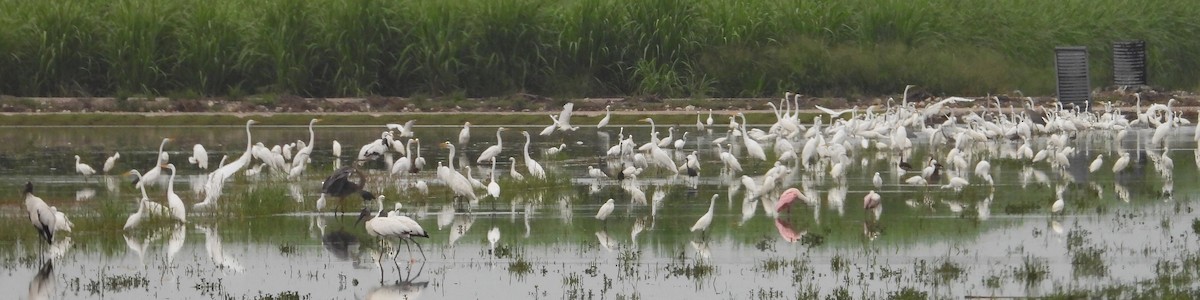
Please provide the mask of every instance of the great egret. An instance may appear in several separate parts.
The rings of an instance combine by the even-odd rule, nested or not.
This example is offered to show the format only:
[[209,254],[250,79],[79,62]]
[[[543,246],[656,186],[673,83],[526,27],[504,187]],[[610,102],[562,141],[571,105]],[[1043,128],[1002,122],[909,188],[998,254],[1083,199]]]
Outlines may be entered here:
[[509,157],[510,163],[510,177],[514,178],[513,179],[513,180],[520,181],[524,180],[524,176],[515,169],[516,163],[516,161],[514,157]]
[[193,147],[193,155],[188,158],[189,163],[197,165],[201,169],[208,169],[208,158],[207,153],[204,147],[200,144],[195,144]]
[[707,212],[696,221],[696,222],[690,229],[691,232],[701,231],[706,232],[713,218],[714,213],[715,201],[719,194],[714,194],[710,200],[710,205]]
[[454,145],[448,141],[444,141],[441,145],[449,150],[447,161],[447,166],[441,166],[439,161],[439,166],[437,170],[437,175],[452,191],[455,195],[464,197],[470,201],[475,201],[479,198],[475,194],[471,183],[466,176],[454,169],[453,164],[456,150]]
[[[342,213],[341,206],[345,197],[358,193],[364,202],[376,199],[375,195],[363,189],[366,182],[365,177],[362,172],[351,166],[347,166],[336,170],[324,180],[321,190],[321,197],[318,202],[323,204],[325,196],[331,196],[339,199],[338,211]],[[357,175],[359,182],[356,183],[351,181],[351,177]],[[318,209],[322,209],[324,205],[318,205]]]
[[879,172],[875,172],[872,181],[873,184],[876,189],[881,189],[883,184],[883,181]]
[[742,170],[740,163],[735,156],[725,150],[721,145],[722,144],[717,144],[718,150],[720,152],[719,156],[725,167],[730,170],[734,172],[741,172]]
[[1112,171],[1115,173],[1119,173],[1125,169],[1129,165],[1130,161],[1130,156],[1128,152],[1124,152],[1119,156],[1121,156],[1114,164]]
[[705,125],[701,120],[701,112],[697,110],[696,115],[696,125],[698,132],[703,132],[705,129]]
[[470,128],[471,122],[465,122],[458,136],[459,145],[463,145],[464,147],[469,144],[470,136]]
[[606,201],[606,203],[601,206],[595,216],[596,219],[603,221],[605,221],[615,208],[615,200],[611,198]]
[[76,172],[82,175],[86,178],[91,176],[97,172],[89,165],[81,162],[80,156],[75,155],[75,166]]
[[588,175],[593,178],[600,180],[601,179],[609,179],[609,176],[602,171],[601,169],[595,168],[592,166],[588,166]]
[[137,211],[129,216],[126,221],[123,227],[124,230],[131,230],[135,228],[140,225],[142,221],[146,216],[146,204],[145,206],[146,200],[145,198],[138,199],[138,207]]
[[501,132],[508,130],[503,127],[499,127],[496,132],[496,144],[489,147],[482,152],[478,158],[476,162],[479,163],[483,163],[497,156],[501,153],[502,149],[502,141]]
[[606,105],[605,109],[606,113],[604,117],[599,121],[596,128],[599,129],[603,128],[603,127],[607,126],[610,120],[611,116],[610,106]]
[[[743,139],[748,155],[752,158],[757,159],[761,161],[766,161],[766,156],[763,147],[756,141],[750,138],[748,134],[743,135]],[[744,113],[737,113],[742,119],[742,130],[746,132],[746,126],[747,122],[745,118]]]
[[550,118],[553,120],[552,124],[544,128],[539,134],[539,135],[543,136],[547,136],[551,135],[558,126],[558,121],[556,116],[550,114]]
[[500,185],[497,183],[495,173],[496,175],[496,158],[492,156],[491,161],[491,166],[490,181],[487,187],[488,194],[492,196],[494,199],[498,199],[499,195],[500,195],[501,189]]
[[413,174],[419,173],[423,168],[426,162],[425,158],[421,156],[421,147],[420,138],[414,139],[417,144],[415,151],[416,151],[415,157],[412,161],[412,166],[409,172]]
[[55,225],[56,217],[54,213],[46,203],[39,197],[33,195],[33,186],[31,182],[26,182],[23,192],[25,203],[25,207],[29,215],[30,221],[41,237],[48,245],[53,244],[53,236],[56,229]]
[[574,131],[578,129],[578,127],[572,127],[570,123],[570,119],[572,115],[573,103],[567,102],[569,103],[564,104],[563,109],[560,113],[556,123],[559,131]]
[[983,178],[985,182],[986,182],[990,185],[994,185],[994,181],[992,176],[990,174],[990,170],[991,166],[989,162],[985,160],[982,160],[977,163],[975,170],[974,170],[976,175]]
[[675,140],[673,144],[675,150],[682,150],[686,144],[686,140],[689,132],[685,131],[680,139]]
[[167,194],[168,206],[173,219],[177,220],[182,223],[186,223],[186,208],[181,198],[175,193],[173,188],[175,175],[176,175],[176,167],[172,164],[167,164],[167,167],[171,172],[168,183]]
[[113,169],[115,165],[116,160],[120,158],[120,153],[115,151],[114,155],[107,158],[102,168],[102,172],[106,173]]
[[1093,160],[1089,166],[1089,173],[1093,173],[1098,170],[1103,166],[1103,154],[1098,154],[1096,158],[1096,159]]
[[1051,208],[1051,212],[1055,214],[1060,213],[1064,209],[1065,205],[1064,199],[1060,197],[1052,204]]
[[71,232],[74,225],[67,217],[63,212],[58,211],[56,207],[52,206],[51,205],[50,209],[55,216],[55,231]]
[[714,123],[714,121],[713,116],[712,118],[713,113],[712,109],[709,109],[708,117],[707,117],[706,121],[706,125],[711,127]]
[[386,124],[385,126],[391,130],[395,130],[399,132],[398,136],[403,137],[412,137],[414,134],[413,130],[413,126],[416,120],[408,120],[404,125],[396,124]]
[[546,179],[546,174],[543,168],[537,161],[533,160],[529,153],[529,149],[531,142],[530,134],[526,131],[522,131],[522,133],[526,139],[524,150],[525,163],[531,176],[537,179],[542,180]]
[[337,140],[333,140],[332,143],[332,153],[335,158],[340,158],[342,155],[342,146]]
[[138,187],[152,186],[160,175],[162,165],[166,163],[168,157],[163,151],[165,144],[171,140],[170,138],[164,138],[160,144],[159,152],[156,156],[156,161],[153,167],[149,170],[141,174],[141,178],[135,185]]

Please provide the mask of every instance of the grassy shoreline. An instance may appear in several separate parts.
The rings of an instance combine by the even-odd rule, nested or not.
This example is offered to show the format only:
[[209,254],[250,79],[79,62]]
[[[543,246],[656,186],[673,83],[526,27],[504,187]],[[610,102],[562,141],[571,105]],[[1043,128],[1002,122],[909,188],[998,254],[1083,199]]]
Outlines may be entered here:
[[0,93],[21,96],[168,96],[176,98],[227,97],[267,94],[293,94],[305,97],[457,95],[479,97],[525,92],[554,96],[656,95],[666,97],[773,97],[788,89],[811,95],[840,96],[894,92],[911,82],[950,94],[983,94],[1022,90],[1035,95],[1053,93],[1053,46],[1082,45],[1090,48],[1094,86],[1105,86],[1110,79],[1110,42],[1129,39],[1147,40],[1151,83],[1169,89],[1196,90],[1200,85],[1200,60],[1191,59],[1200,49],[1200,23],[1188,21],[1200,13],[1200,2],[1174,0],[1147,2],[1117,0],[1036,2],[943,0],[798,2],[781,0],[756,0],[748,2],[662,0],[640,1],[602,0],[555,1],[541,0],[473,0],[448,2],[360,0],[167,1],[163,0],[85,1],[0,1],[0,63]]

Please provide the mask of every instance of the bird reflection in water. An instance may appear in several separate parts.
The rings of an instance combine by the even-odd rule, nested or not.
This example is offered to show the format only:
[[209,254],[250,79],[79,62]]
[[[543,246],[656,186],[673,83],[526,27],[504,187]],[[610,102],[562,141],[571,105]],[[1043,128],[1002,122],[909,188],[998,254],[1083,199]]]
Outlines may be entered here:
[[29,284],[27,299],[33,300],[36,299],[52,299],[51,295],[54,294],[53,264],[51,259],[47,259],[42,262],[41,267]]
[[775,225],[781,237],[786,241],[790,243],[794,243],[798,241],[806,232],[796,232],[792,225],[788,222],[782,219],[776,218],[775,221]]
[[[390,284],[383,284],[383,277],[380,281],[381,285],[370,290],[367,294],[365,298],[369,300],[396,299],[403,299],[407,300],[418,299],[423,290],[429,285],[429,281],[417,281],[423,271],[426,262],[422,260],[415,274],[412,273],[413,265],[407,267],[407,273],[398,280]],[[398,269],[397,273],[400,273]]]

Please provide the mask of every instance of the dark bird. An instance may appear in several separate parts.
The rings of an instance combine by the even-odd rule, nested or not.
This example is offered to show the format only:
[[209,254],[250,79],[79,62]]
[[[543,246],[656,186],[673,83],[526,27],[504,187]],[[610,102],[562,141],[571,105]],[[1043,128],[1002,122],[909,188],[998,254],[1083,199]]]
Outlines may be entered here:
[[[321,190],[322,195],[318,202],[318,209],[324,208],[325,196],[331,196],[343,201],[339,201],[338,208],[338,212],[342,213],[342,203],[346,197],[358,193],[364,202],[375,199],[375,195],[362,189],[366,182],[364,174],[350,165],[336,170],[328,177],[324,180]],[[355,175],[359,178],[357,183],[351,181],[351,177]]]

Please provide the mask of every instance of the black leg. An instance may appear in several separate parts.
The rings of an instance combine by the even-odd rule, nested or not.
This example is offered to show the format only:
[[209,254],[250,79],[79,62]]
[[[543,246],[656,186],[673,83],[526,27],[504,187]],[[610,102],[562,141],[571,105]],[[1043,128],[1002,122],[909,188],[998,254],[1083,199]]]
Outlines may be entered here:
[[426,260],[426,257],[420,244],[414,240],[412,242],[417,245],[418,249],[419,249],[422,256],[423,260]]

